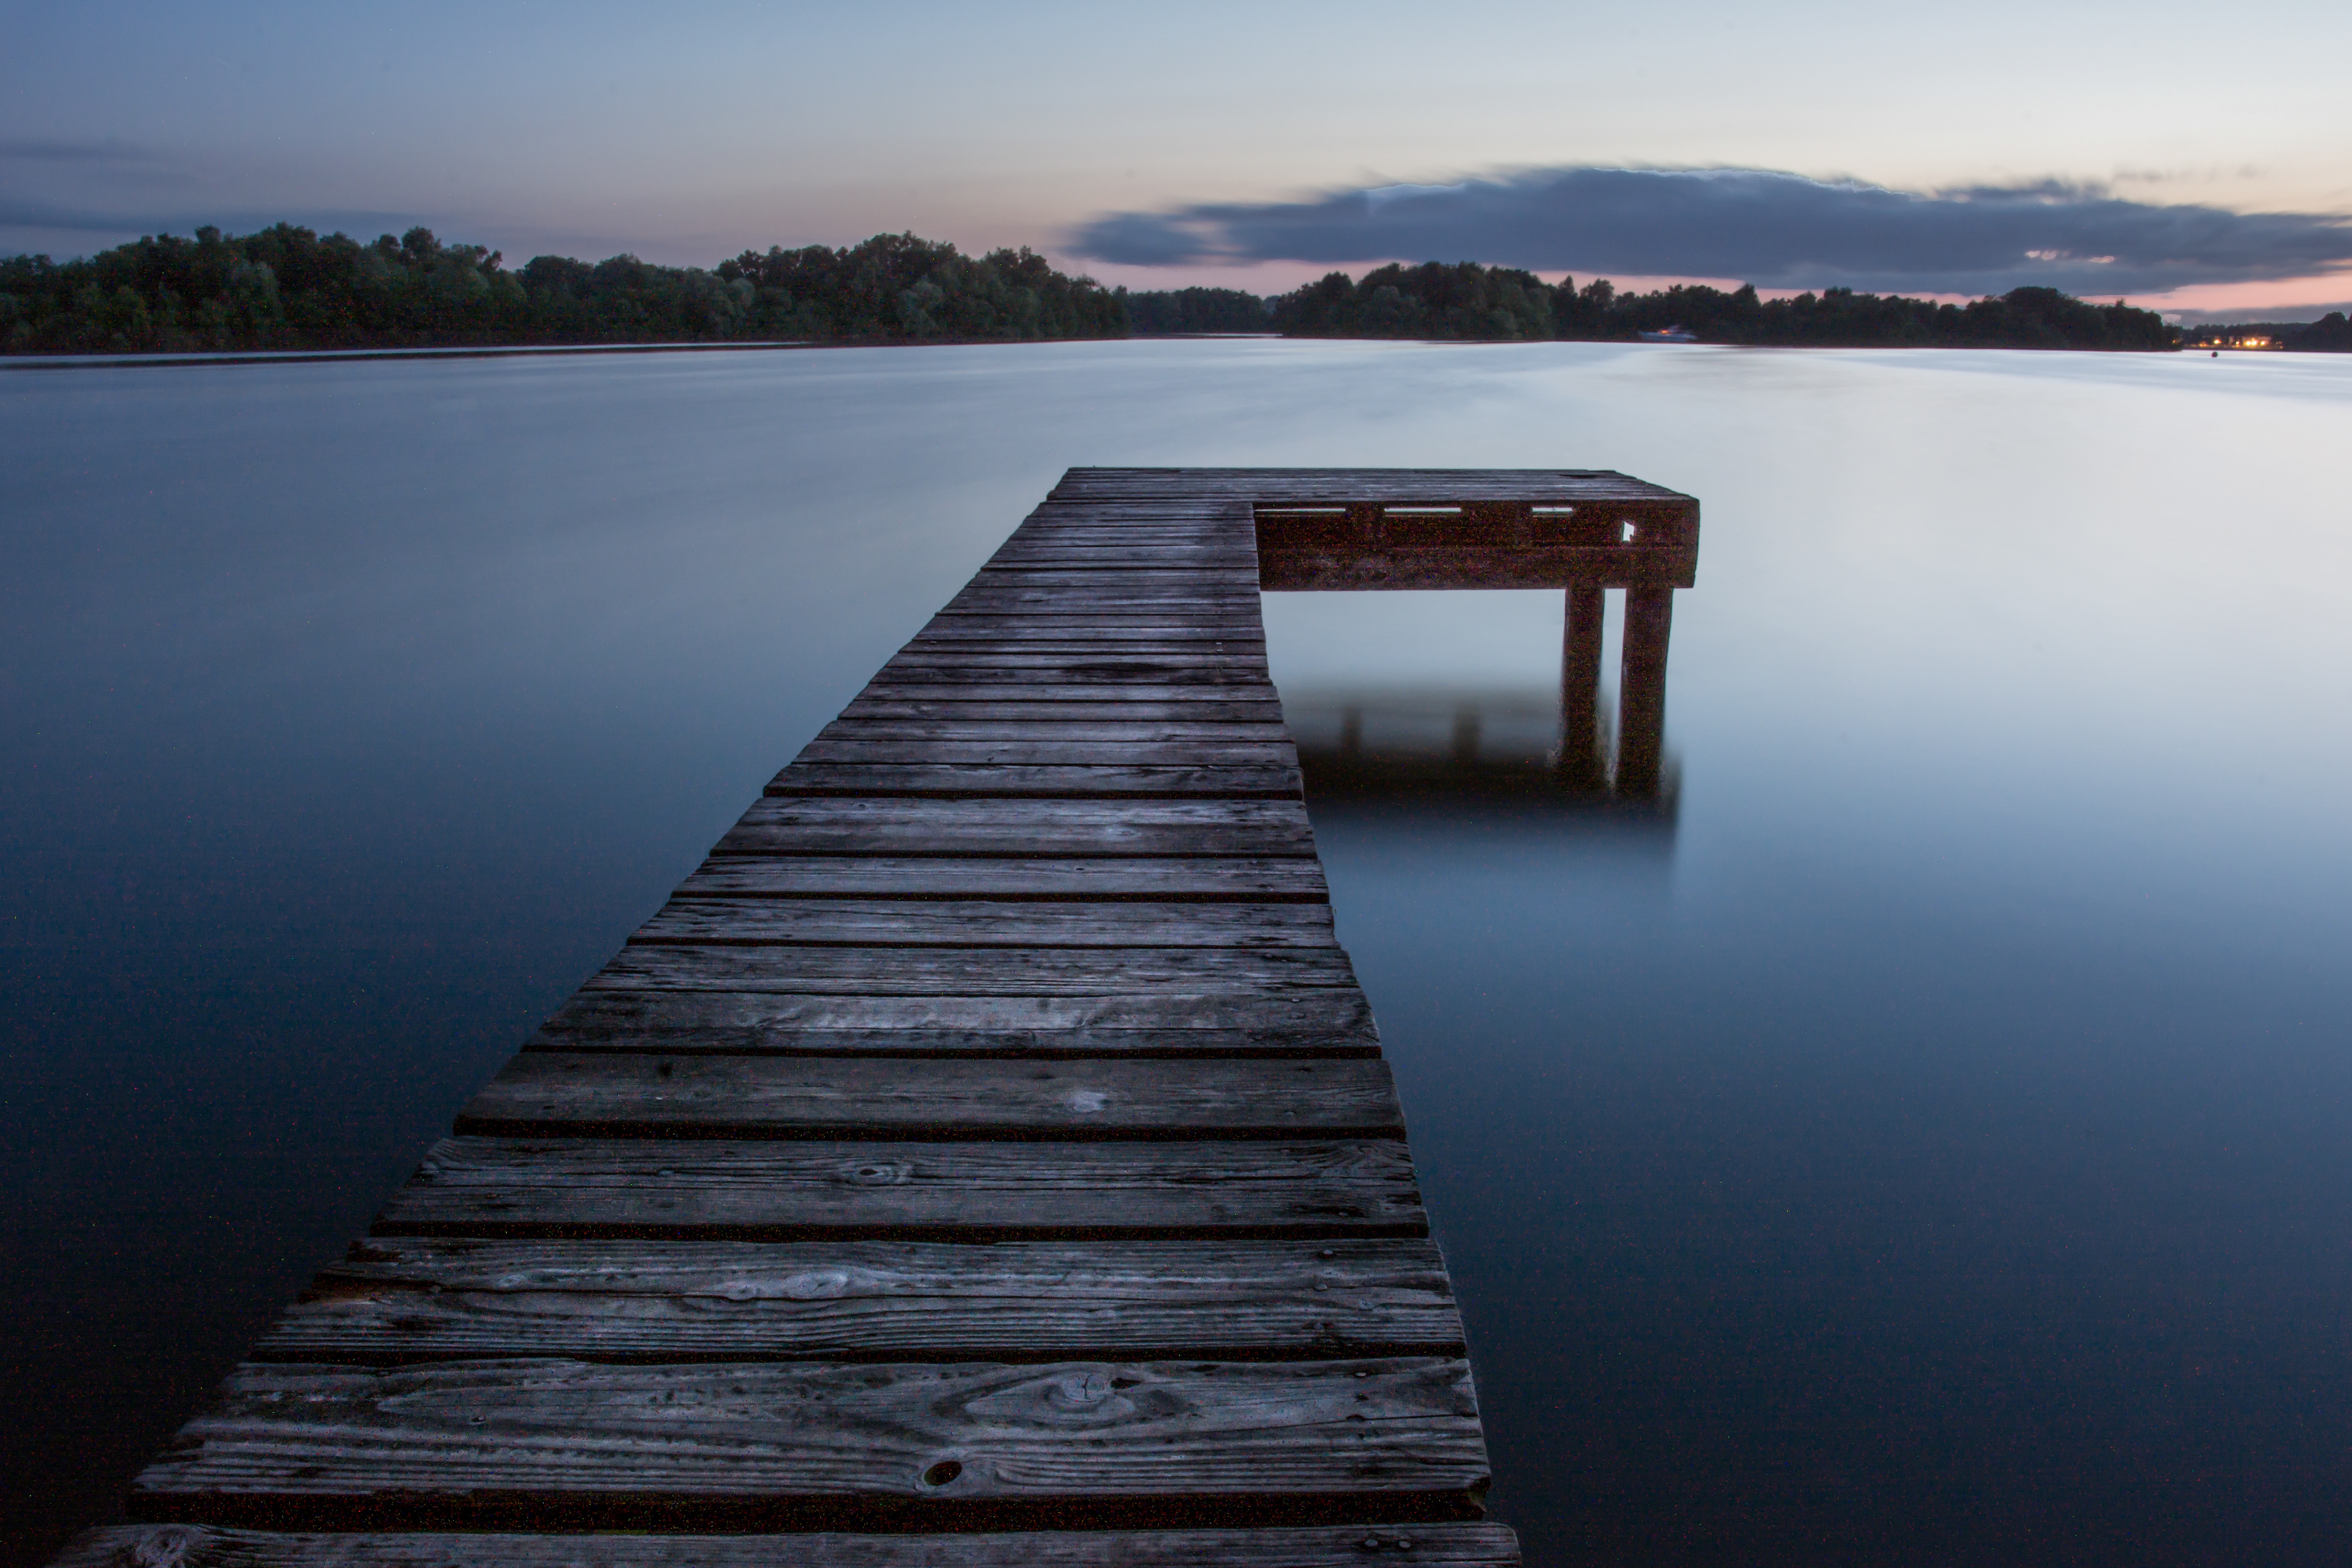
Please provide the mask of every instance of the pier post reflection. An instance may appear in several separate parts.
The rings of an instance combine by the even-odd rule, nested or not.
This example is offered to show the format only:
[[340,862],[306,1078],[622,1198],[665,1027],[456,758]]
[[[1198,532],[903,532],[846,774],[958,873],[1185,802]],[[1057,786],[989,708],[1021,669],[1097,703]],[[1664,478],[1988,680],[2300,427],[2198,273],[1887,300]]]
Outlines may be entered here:
[[1562,783],[1570,789],[1601,793],[1608,789],[1607,759],[1599,728],[1600,688],[1605,594],[1598,580],[1577,582],[1567,588],[1561,692],[1561,740],[1558,768]]
[[1658,792],[1663,746],[1667,660],[1674,600],[1672,588],[1637,587],[1628,589],[1621,661],[1620,729],[1614,788],[1619,796],[1649,799]]

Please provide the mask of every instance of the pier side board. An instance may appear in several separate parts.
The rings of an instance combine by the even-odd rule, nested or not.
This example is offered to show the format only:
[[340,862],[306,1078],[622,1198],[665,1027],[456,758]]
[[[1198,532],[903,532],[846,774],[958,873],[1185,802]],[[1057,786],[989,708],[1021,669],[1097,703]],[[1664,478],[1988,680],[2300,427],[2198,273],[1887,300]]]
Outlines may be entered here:
[[759,798],[672,897],[478,1094],[343,1259],[329,1266],[131,1490],[131,1523],[85,1533],[58,1563],[205,1566],[799,1564],[811,1568],[1333,1567],[1373,1559],[1486,1568],[1519,1562],[1511,1531],[1482,1518],[1489,1468],[1460,1318],[1425,1216],[1379,1032],[1333,927],[1290,735],[1265,661],[1260,589],[1588,583],[1671,590],[1696,569],[1696,503],[1613,473],[1507,471],[1076,469]]

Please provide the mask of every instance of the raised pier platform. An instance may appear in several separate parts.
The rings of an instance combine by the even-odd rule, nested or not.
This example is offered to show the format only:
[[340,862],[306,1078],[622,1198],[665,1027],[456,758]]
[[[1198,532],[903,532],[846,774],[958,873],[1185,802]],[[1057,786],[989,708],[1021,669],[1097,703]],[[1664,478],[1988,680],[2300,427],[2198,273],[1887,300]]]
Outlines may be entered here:
[[757,1564],[814,1568],[1517,1563],[1511,1532],[1481,1518],[1489,1472],[1462,1326],[1415,1182],[1403,1119],[1368,1006],[1339,945],[1262,636],[1260,587],[1565,586],[1571,685],[1597,664],[1600,588],[1648,595],[1625,652],[1628,689],[1664,667],[1666,597],[1696,570],[1696,503],[1614,474],[1075,469],[959,594],[781,775],[674,896],[474,1100],[344,1260],[329,1267],[132,1490],[133,1525],[89,1532],[58,1561],[81,1565]]

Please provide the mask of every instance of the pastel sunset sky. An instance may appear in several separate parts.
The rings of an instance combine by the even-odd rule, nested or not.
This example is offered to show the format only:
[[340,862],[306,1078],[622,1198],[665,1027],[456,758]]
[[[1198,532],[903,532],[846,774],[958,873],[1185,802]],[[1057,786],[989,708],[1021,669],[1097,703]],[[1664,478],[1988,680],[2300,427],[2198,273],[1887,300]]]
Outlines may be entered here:
[[1389,259],[1467,259],[1631,282],[1667,277],[1969,296],[2036,281],[2153,307],[2243,312],[2352,300],[2352,7],[2336,0],[2252,0],[2223,14],[2175,0],[1903,7],[1816,0],[1782,5],[1230,4],[1124,8],[1041,0],[991,5],[516,4],[91,3],[7,5],[0,73],[0,250],[80,255],[143,233],[292,221],[368,237],[420,224],[520,259],[546,251],[708,265],[747,247],[844,243],[902,229],[976,249],[1026,244],[1108,281],[1150,288],[1203,282],[1266,290]]

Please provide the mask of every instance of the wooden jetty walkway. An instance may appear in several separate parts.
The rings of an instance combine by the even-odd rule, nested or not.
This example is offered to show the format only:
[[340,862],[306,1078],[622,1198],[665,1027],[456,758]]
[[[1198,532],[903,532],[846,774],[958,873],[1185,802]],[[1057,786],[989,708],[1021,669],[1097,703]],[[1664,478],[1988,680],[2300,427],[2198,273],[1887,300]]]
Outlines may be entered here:
[[1402,1115],[1366,1000],[1339,945],[1262,636],[1260,587],[1568,586],[1570,668],[1598,667],[1600,586],[1630,588],[1626,711],[1662,701],[1666,607],[1696,567],[1696,503],[1616,475],[1577,472],[1073,470],[963,590],[781,774],[671,899],[477,1097],[342,1260],[330,1265],[133,1488],[131,1525],[85,1534],[60,1563],[160,1565],[694,1564],[851,1568],[1517,1563],[1512,1533],[1481,1517],[1490,1474],[1461,1322],[1414,1178]]

